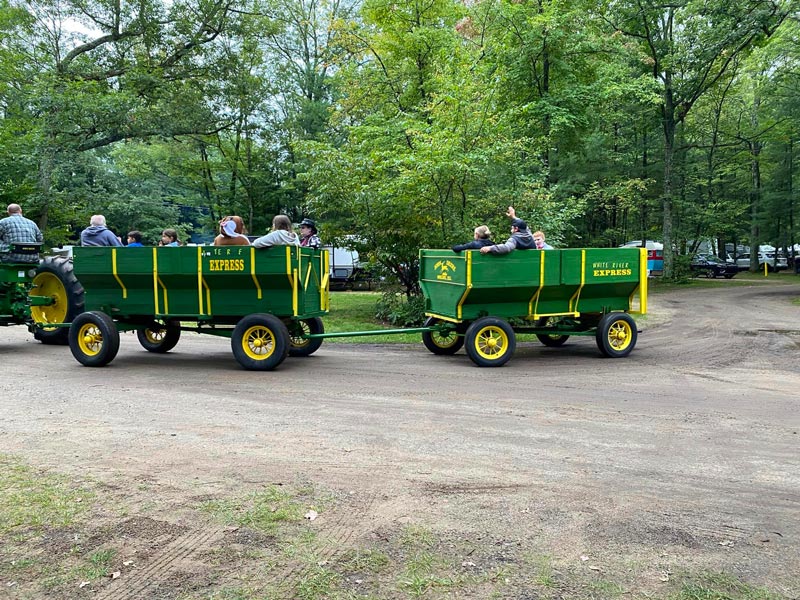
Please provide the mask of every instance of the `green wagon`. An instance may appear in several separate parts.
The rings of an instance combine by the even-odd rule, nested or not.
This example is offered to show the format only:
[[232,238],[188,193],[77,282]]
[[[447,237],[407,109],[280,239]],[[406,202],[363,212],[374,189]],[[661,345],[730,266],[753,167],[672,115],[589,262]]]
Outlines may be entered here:
[[512,357],[516,344],[516,333],[533,333],[545,345],[553,347],[563,345],[570,336],[594,336],[602,354],[611,357],[627,357],[637,342],[637,325],[629,313],[645,314],[647,306],[647,250],[635,248],[606,249],[523,250],[504,255],[483,255],[476,251],[468,251],[458,254],[448,250],[420,250],[420,282],[426,301],[427,326],[432,330],[422,333],[425,346],[434,354],[454,354],[464,345],[469,357],[480,366],[502,366]]
[[136,331],[140,343],[147,351],[162,353],[171,350],[178,342],[182,331],[192,331],[230,338],[234,357],[247,370],[272,370],[288,356],[308,356],[321,347],[322,337],[308,338],[304,335],[325,333],[320,317],[328,312],[328,251],[286,246],[258,249],[248,246],[214,247],[190,247],[131,248],[83,247],[74,249],[74,271],[85,290],[85,311],[73,319],[69,329],[69,344],[74,357],[85,366],[104,366],[113,360],[119,349],[119,331]]

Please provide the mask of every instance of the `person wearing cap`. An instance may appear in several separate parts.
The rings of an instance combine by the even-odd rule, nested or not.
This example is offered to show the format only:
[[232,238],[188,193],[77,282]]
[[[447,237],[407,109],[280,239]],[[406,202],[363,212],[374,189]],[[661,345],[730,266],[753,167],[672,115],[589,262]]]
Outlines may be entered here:
[[213,246],[224,246],[239,245],[241,246],[250,245],[249,238],[244,233],[244,224],[242,218],[236,215],[224,217],[220,222],[220,234],[214,239]]
[[511,219],[511,235],[505,243],[482,247],[479,251],[483,254],[491,253],[496,254],[507,254],[516,249],[522,250],[527,249],[537,249],[532,235],[525,221],[516,217],[515,209],[509,205],[507,214]]
[[483,247],[494,245],[494,243],[491,239],[491,232],[485,224],[474,228],[474,239],[467,243],[452,246],[452,250],[457,253],[466,250],[477,250]]
[[314,221],[308,218],[304,218],[299,225],[300,233],[300,246],[318,249],[322,246],[321,241],[317,234],[317,229]]

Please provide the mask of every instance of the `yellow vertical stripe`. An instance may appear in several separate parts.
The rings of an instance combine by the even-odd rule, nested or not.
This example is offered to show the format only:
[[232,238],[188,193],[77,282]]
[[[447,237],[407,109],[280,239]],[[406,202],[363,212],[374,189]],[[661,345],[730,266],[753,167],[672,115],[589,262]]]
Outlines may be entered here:
[[158,293],[158,271],[157,248],[153,246],[153,281],[154,303],[154,314],[156,315],[160,314],[159,306]]
[[581,279],[579,288],[570,299],[569,306],[569,310],[574,313],[574,316],[578,316],[578,303],[581,291],[585,284],[586,262],[586,252],[585,249],[581,251]]
[[262,290],[256,275],[256,260],[255,247],[251,246],[250,250],[251,268],[251,276],[256,287],[257,291],[257,299],[262,300]]
[[545,257],[546,251],[540,251],[540,267],[539,286],[529,302],[528,312],[529,316],[533,316],[534,320],[537,317],[538,302],[541,291],[544,287],[545,267]]
[[197,275],[198,279],[197,283],[198,291],[198,314],[203,316],[203,299],[202,288],[203,284],[202,265],[202,247],[198,245],[197,250]]
[[292,287],[292,293],[293,313],[294,317],[298,315],[298,293],[299,281],[298,272],[296,268],[293,272]]
[[115,246],[112,250],[112,273],[122,289],[123,295],[123,299],[127,299],[127,290],[125,286],[118,275],[117,262],[117,249]]
[[466,251],[466,282],[465,289],[457,305],[457,309],[456,314],[458,319],[462,319],[462,307],[472,287],[472,251]]
[[640,251],[640,282],[639,287],[640,309],[640,314],[646,314],[647,310],[648,281],[647,256],[647,249],[643,247]]

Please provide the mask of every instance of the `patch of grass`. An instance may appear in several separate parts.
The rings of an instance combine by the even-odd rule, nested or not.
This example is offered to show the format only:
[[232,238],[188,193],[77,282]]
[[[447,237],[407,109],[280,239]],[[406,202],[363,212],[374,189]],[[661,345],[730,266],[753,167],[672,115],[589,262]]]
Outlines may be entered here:
[[536,558],[535,563],[535,573],[534,582],[542,587],[551,588],[557,586],[557,581],[555,577],[551,556],[543,555]]
[[10,456],[0,455],[0,535],[11,534],[20,529],[34,529],[67,527],[72,525],[86,514],[94,497],[90,490],[73,487],[65,477],[43,473],[21,463]]
[[346,572],[371,573],[377,573],[386,569],[390,563],[389,557],[384,553],[380,551],[368,549],[353,549],[346,554],[342,562],[342,569]]
[[[382,295],[377,292],[331,292],[330,297],[330,313],[324,317],[325,328],[326,332],[344,332],[398,329],[392,326],[380,323],[375,320],[376,304]],[[359,337],[337,338],[326,338],[324,343],[348,343],[352,344],[365,343],[421,343],[421,333],[389,334]]]
[[433,546],[436,541],[435,537],[431,531],[423,527],[416,525],[408,525],[403,528],[400,538],[400,542],[403,546],[415,548],[429,548]]
[[77,568],[74,573],[76,577],[82,580],[94,581],[100,579],[109,575],[111,563],[116,554],[116,550],[110,549],[104,549],[92,553],[89,557],[87,563]]
[[673,600],[781,600],[781,596],[763,588],[754,587],[727,573],[700,573],[702,574],[687,577],[687,580],[683,582],[679,591],[670,598]]
[[340,577],[336,572],[318,565],[315,565],[307,574],[300,579],[295,589],[294,597],[303,600],[319,600],[331,597],[334,591],[338,588]]
[[291,492],[274,485],[237,499],[209,501],[202,504],[201,509],[226,523],[249,527],[258,531],[275,534],[280,523],[291,523],[299,521],[303,518],[304,512],[303,506]]

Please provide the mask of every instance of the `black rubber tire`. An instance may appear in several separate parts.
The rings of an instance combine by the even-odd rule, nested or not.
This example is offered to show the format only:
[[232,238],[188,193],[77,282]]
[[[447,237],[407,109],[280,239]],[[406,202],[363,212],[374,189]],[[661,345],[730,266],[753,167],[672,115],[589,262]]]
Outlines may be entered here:
[[[559,347],[564,345],[570,336],[568,335],[556,335],[536,334],[537,339],[544,345],[550,347]],[[537,326],[542,327],[546,327],[551,320],[557,320],[557,317],[542,317],[537,321]]]
[[500,367],[507,363],[513,355],[516,345],[515,333],[509,323],[502,319],[493,317],[482,317],[471,324],[467,329],[465,336],[465,348],[468,356],[475,364],[481,367]]
[[139,342],[143,348],[150,352],[157,353],[166,353],[173,349],[179,341],[181,336],[180,322],[168,321],[165,323],[157,323],[160,327],[154,325],[146,327],[142,327],[137,330],[137,337]]
[[244,369],[249,370],[267,371],[275,369],[288,356],[289,340],[289,333],[285,324],[275,316],[268,314],[251,314],[241,319],[235,327],[231,339],[232,350],[235,358]]
[[[56,301],[53,305],[40,307],[31,307],[31,316],[34,323],[70,323],[84,311],[85,299],[84,289],[75,276],[71,259],[64,257],[45,257],[37,268],[33,281],[33,287],[29,295],[48,295]],[[42,329],[31,325],[34,338],[44,344],[55,345],[67,345],[69,341],[69,328],[60,328]],[[44,293],[37,294],[37,290]]]
[[320,318],[316,318],[304,319],[290,322],[286,324],[289,332],[289,344],[288,355],[294,357],[306,357],[311,355],[319,349],[323,342],[323,338],[304,339],[300,337],[303,333],[314,334],[320,334],[324,333],[324,324]]
[[724,275],[725,279],[731,279],[733,278],[735,274],[726,274]]
[[102,367],[111,362],[117,355],[120,344],[120,336],[113,319],[104,313],[97,311],[89,311],[78,315],[72,322],[69,332],[69,343],[71,351],[76,360],[85,366],[92,367]]
[[[462,325],[459,325],[450,330],[449,335],[445,337],[436,332],[427,331],[422,333],[422,341],[426,348],[432,353],[438,355],[453,355],[464,346],[464,329]],[[430,327],[442,323],[442,320],[434,317],[428,317],[424,323],[424,327]]]
[[601,352],[606,356],[612,358],[621,358],[627,356],[634,349],[638,336],[637,327],[633,318],[627,313],[613,312],[604,315],[600,320],[596,333],[596,343]]
[[707,279],[715,279],[716,277],[716,273],[714,269],[707,269],[705,273]]

